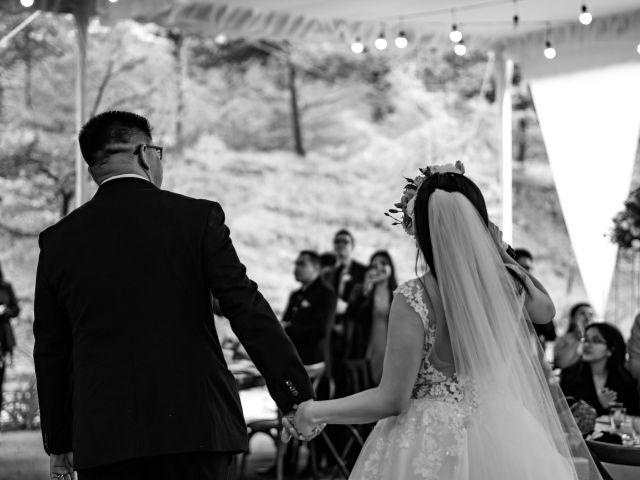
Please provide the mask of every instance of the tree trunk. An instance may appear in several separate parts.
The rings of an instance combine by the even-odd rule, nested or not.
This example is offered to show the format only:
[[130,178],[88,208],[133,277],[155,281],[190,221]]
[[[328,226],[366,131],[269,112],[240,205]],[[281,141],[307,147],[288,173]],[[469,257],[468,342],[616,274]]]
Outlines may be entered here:
[[288,84],[290,92],[291,115],[294,141],[294,152],[300,156],[305,156],[305,152],[303,144],[297,96],[296,79],[296,72],[294,64],[289,60],[287,61],[288,73]]

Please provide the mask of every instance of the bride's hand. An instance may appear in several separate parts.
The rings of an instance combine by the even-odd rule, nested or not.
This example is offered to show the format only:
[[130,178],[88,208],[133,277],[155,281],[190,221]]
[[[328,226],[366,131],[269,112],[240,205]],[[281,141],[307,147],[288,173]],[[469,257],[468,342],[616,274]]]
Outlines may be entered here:
[[324,428],[326,424],[319,424],[314,422],[311,415],[312,406],[314,402],[313,400],[309,400],[299,405],[296,411],[294,419],[296,429],[301,436],[307,441],[317,436]]

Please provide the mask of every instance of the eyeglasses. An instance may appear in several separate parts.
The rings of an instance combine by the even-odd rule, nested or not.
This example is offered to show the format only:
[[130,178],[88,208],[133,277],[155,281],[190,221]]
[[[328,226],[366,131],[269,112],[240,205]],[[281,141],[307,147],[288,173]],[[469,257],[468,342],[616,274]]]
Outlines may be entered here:
[[142,147],[150,148],[155,150],[158,154],[158,159],[161,160],[163,159],[163,153],[164,147],[154,145],[150,144],[141,144],[137,145],[133,153],[136,154],[140,151]]
[[581,342],[583,343],[598,344],[602,344],[606,345],[607,343],[604,339],[598,338],[581,337]]

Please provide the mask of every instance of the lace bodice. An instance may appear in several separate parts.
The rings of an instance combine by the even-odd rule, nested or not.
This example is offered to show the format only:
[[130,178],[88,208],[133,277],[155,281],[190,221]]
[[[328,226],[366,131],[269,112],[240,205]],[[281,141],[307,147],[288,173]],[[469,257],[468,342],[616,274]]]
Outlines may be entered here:
[[414,279],[400,285],[394,293],[403,295],[407,302],[419,316],[423,324],[425,336],[421,366],[412,390],[412,399],[429,398],[452,402],[461,402],[465,396],[465,390],[463,384],[455,373],[448,376],[441,372],[428,360],[434,345],[436,337],[436,324],[434,316],[430,312],[425,301],[425,291],[419,279]]

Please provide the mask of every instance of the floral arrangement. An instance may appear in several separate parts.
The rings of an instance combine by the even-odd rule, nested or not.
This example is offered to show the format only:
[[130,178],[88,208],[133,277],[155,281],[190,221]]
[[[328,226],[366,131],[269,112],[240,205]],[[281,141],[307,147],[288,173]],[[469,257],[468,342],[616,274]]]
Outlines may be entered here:
[[640,250],[640,187],[630,193],[628,198],[624,204],[624,209],[615,216],[613,220],[614,225],[613,230],[610,236],[612,242],[617,244],[621,249],[627,249]]
[[[384,214],[394,220],[393,225],[402,225],[406,233],[415,237],[414,222],[414,213],[416,196],[419,189],[426,179],[435,174],[451,173],[458,174],[465,174],[464,166],[460,160],[454,164],[434,165],[419,169],[421,174],[412,179],[405,176],[406,183],[400,202],[396,203],[394,208]],[[401,213],[402,217],[399,219],[393,216]]]

